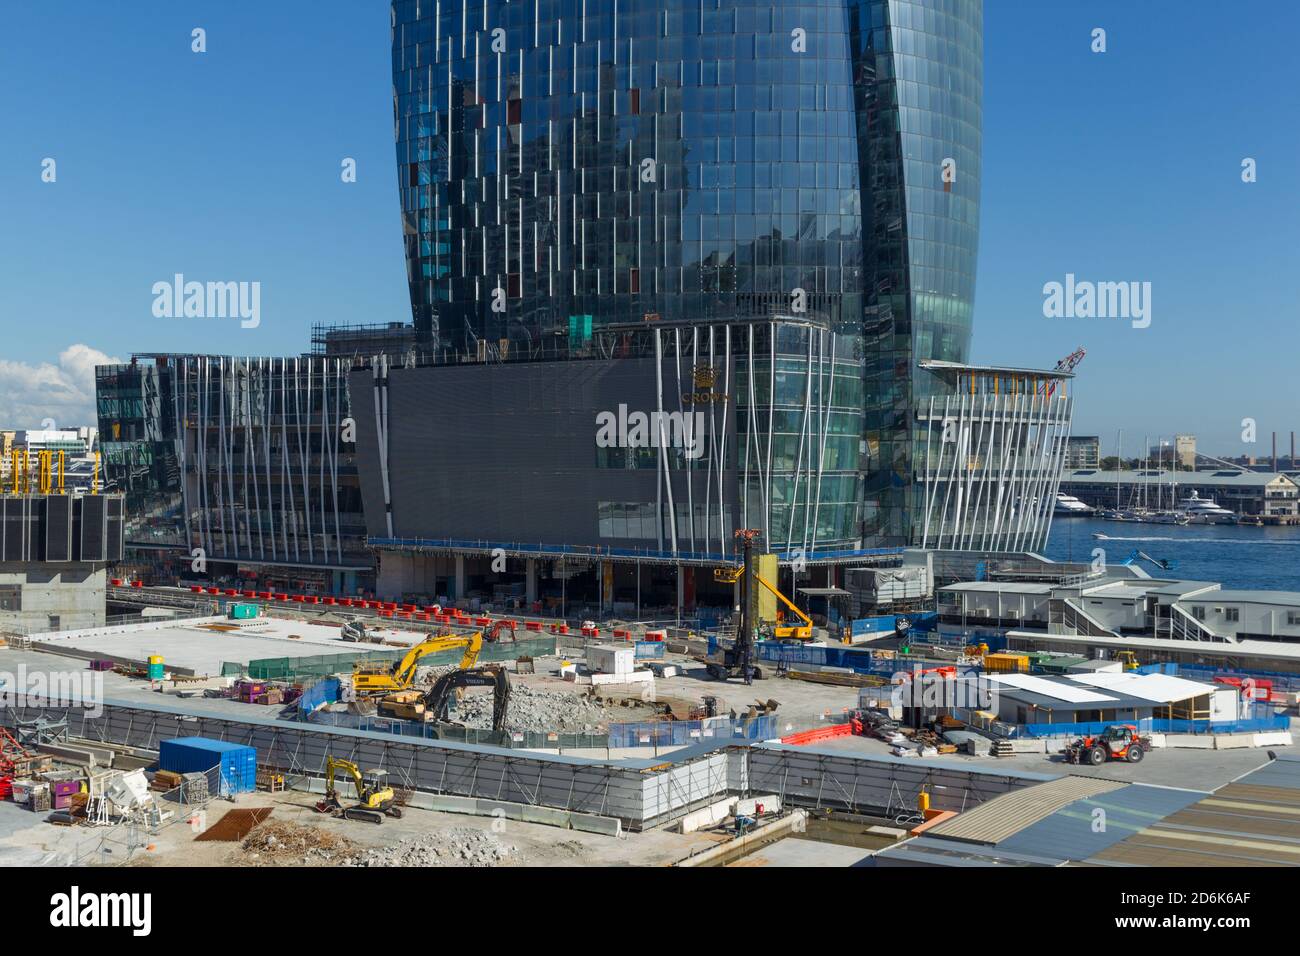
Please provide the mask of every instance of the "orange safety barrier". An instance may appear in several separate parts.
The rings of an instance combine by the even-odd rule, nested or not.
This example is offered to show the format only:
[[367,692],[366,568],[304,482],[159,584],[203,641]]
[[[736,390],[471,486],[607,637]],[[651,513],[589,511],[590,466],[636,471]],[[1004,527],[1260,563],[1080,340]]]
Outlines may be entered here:
[[781,738],[782,743],[794,745],[804,745],[822,740],[852,735],[852,728],[849,723],[831,725],[794,733]]
[[132,581],[132,587],[139,588],[143,588],[143,582],[138,580]]
[[945,821],[957,815],[955,811],[926,811],[927,820],[908,831],[911,836],[919,835]]

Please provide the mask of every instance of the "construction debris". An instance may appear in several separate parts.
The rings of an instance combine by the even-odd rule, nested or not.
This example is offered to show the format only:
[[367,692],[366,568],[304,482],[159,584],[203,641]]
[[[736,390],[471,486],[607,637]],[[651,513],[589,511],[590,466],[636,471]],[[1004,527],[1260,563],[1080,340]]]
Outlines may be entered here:
[[[505,729],[510,732],[596,733],[607,727],[608,714],[604,706],[584,695],[538,689],[518,682],[512,689]],[[489,694],[467,694],[454,704],[451,716],[454,721],[474,729],[491,729],[493,718],[493,696]]]
[[444,832],[426,836],[405,838],[395,845],[367,850],[353,857],[340,860],[341,865],[366,867],[492,866],[514,862],[518,855],[516,847],[502,842],[496,835],[485,829],[459,827]]
[[253,865],[286,865],[334,862],[358,852],[359,846],[346,837],[318,827],[277,820],[268,820],[253,828],[241,845],[246,854],[245,861]]

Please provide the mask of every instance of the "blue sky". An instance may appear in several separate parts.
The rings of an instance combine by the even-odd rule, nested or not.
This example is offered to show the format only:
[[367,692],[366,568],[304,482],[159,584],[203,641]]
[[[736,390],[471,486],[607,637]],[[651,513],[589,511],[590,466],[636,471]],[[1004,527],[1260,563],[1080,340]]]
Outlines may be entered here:
[[[19,426],[87,407],[86,370],[98,354],[123,357],[136,350],[291,354],[304,348],[311,323],[408,319],[392,142],[388,4],[369,0],[99,3],[8,4],[0,17],[0,115],[6,118],[0,162],[0,418]],[[1081,344],[1089,349],[1077,385],[1076,433],[1100,433],[1107,448],[1124,426],[1126,448],[1136,450],[1143,434],[1196,433],[1204,450],[1264,452],[1268,431],[1300,428],[1292,365],[1300,317],[1300,70],[1294,53],[1300,6],[1276,0],[1241,0],[1228,8],[1208,0],[990,0],[986,4],[982,217],[973,360],[1047,367]],[[261,281],[261,326],[152,318],[150,286],[177,273]],[[1138,330],[1122,319],[1044,319],[1042,287],[1069,274],[1095,281],[1150,281],[1152,325]],[[1255,417],[1262,441],[1253,450],[1240,442],[1240,421]],[[1242,158],[1258,160],[1258,183],[1241,183]],[[191,53],[190,30],[207,30],[208,53]],[[340,182],[343,157],[357,160],[358,182]],[[1107,29],[1107,52],[1090,52],[1092,28]],[[57,161],[57,183],[40,182],[41,161]]]

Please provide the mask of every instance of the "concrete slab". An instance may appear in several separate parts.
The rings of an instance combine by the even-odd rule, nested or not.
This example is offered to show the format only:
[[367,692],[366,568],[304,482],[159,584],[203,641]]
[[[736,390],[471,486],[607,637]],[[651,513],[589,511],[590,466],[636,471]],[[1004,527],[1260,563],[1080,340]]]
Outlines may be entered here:
[[235,627],[223,616],[180,622],[163,621],[32,636],[32,648],[84,659],[100,657],[144,665],[150,655],[161,655],[167,668],[198,675],[219,675],[224,662],[246,664],[253,659],[353,653],[369,650],[397,650],[414,645],[427,636],[419,632],[396,629],[368,629],[393,646],[344,642],[339,627],[272,617],[259,618],[246,626]]
[[869,855],[869,851],[862,848],[797,838],[787,838],[764,847],[728,866],[735,867],[853,867]]

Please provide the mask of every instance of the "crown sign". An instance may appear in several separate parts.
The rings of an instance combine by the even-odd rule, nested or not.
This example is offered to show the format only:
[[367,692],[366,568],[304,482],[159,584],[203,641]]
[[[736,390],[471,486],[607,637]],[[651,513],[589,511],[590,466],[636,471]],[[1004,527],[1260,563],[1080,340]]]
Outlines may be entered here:
[[716,380],[716,370],[713,366],[705,365],[696,365],[693,369],[693,376],[694,386],[698,389],[710,389],[714,387]]

